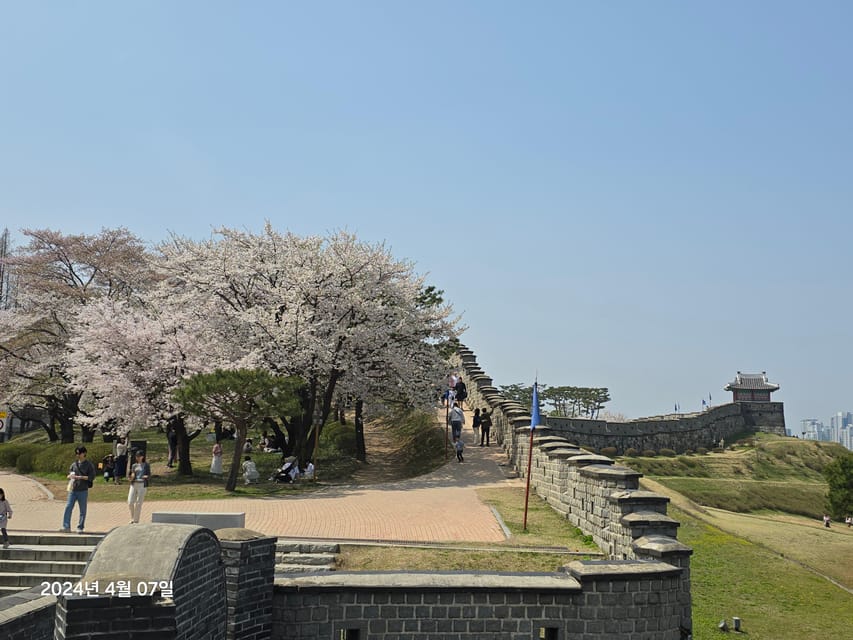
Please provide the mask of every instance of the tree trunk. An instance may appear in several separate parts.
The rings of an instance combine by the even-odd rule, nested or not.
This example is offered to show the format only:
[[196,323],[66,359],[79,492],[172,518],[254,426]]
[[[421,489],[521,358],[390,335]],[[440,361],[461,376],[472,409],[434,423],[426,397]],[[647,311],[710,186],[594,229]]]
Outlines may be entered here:
[[[263,422],[263,426],[271,430],[274,434],[273,441],[273,447],[282,451],[285,455],[289,455],[289,451],[288,438],[281,429],[276,421],[270,418],[265,418]],[[283,418],[283,422],[286,426],[287,421]]]
[[236,436],[231,466],[225,488],[228,492],[233,492],[236,488],[237,475],[238,471],[241,467],[241,459],[243,455],[243,447],[246,440],[248,425],[244,422],[236,422],[234,426],[236,430]]
[[60,414],[56,416],[56,420],[59,422],[61,443],[65,444],[74,443],[74,438],[73,421],[66,416]]
[[[49,442],[53,443],[59,441],[59,437],[53,424],[47,422],[39,421],[47,434],[49,439]],[[28,429],[30,421],[28,420],[24,422],[26,423]]]
[[366,449],[364,436],[363,413],[363,402],[361,398],[357,398],[355,404],[355,418],[354,418],[356,438],[356,456],[359,461],[366,462]]
[[192,476],[193,472],[190,457],[190,441],[202,431],[198,431],[191,436],[187,433],[185,420],[182,415],[170,417],[168,424],[175,432],[177,439],[178,461],[177,474],[180,476]]

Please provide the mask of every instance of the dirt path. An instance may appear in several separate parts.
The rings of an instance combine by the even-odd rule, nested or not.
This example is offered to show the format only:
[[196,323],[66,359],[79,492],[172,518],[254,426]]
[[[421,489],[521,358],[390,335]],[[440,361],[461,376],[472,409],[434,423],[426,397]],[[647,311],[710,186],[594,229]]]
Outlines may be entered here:
[[365,485],[394,482],[409,477],[401,448],[389,432],[389,428],[386,424],[376,421],[365,423],[364,430],[367,462],[360,465],[352,477],[352,484]]

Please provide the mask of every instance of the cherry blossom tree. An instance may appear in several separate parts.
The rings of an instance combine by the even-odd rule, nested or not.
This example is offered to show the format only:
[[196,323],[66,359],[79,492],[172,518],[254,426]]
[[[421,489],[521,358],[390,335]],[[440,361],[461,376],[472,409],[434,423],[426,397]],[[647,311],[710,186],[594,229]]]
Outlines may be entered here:
[[80,310],[75,334],[69,342],[67,361],[73,389],[86,393],[85,415],[80,418],[81,422],[96,425],[110,424],[117,434],[126,435],[133,430],[152,426],[171,427],[176,432],[178,448],[178,475],[191,475],[190,442],[200,433],[200,429],[190,432],[188,416],[172,399],[172,394],[185,378],[220,368],[252,367],[258,360],[236,340],[224,340],[203,306],[188,304],[182,295],[182,282],[157,277],[145,293],[134,300],[100,300]]
[[[51,419],[44,426],[52,441],[72,442],[74,438],[74,421],[78,413],[82,391],[72,387],[66,368],[67,343],[75,331],[79,311],[98,299],[128,299],[147,284],[150,276],[146,251],[142,242],[125,229],[103,229],[96,235],[65,235],[57,231],[29,229],[22,230],[30,242],[3,260],[5,267],[14,273],[17,287],[15,307],[0,310],[0,402],[15,406],[34,405],[46,409]],[[90,441],[94,432],[85,428],[82,438]],[[57,423],[61,436],[56,433]]]
[[216,237],[202,243],[176,237],[159,248],[164,257],[159,266],[169,279],[181,285],[180,305],[201,312],[221,341],[239,343],[275,375],[300,376],[306,383],[300,397],[301,411],[295,416],[281,418],[289,436],[289,450],[304,460],[311,458],[317,435],[328,418],[338,394],[371,399],[374,404],[397,403],[424,407],[433,401],[433,386],[447,367],[440,350],[461,331],[449,305],[427,304],[422,297],[427,288],[410,263],[394,259],[385,246],[361,242],[352,234],[340,232],[324,237],[278,233],[268,224],[261,235],[230,229],[219,229]]

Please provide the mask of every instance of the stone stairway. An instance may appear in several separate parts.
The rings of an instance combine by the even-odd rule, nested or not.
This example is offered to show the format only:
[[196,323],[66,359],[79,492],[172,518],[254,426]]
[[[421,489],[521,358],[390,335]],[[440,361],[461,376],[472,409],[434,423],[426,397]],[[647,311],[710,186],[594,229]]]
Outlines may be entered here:
[[313,572],[326,572],[335,570],[336,557],[340,550],[339,544],[326,542],[302,541],[279,538],[276,545],[276,575]]
[[9,532],[10,546],[7,550],[0,547],[0,597],[21,591],[47,583],[46,588],[49,594],[52,583],[73,582],[80,577],[92,552],[102,536],[98,535],[21,533]]

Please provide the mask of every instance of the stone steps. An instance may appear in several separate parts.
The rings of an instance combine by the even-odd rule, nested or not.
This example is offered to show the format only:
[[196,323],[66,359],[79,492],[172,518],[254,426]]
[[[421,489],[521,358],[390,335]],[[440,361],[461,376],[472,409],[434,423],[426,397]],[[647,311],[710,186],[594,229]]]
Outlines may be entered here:
[[276,575],[291,575],[295,573],[324,572],[334,571],[336,566],[336,558],[340,551],[340,545],[335,543],[279,539],[276,545],[276,566],[275,571]]
[[74,582],[82,575],[89,558],[102,536],[74,533],[70,534],[52,533],[48,534],[28,533],[9,533],[10,547],[6,549],[0,548],[0,597],[38,586],[44,582],[49,583]]

